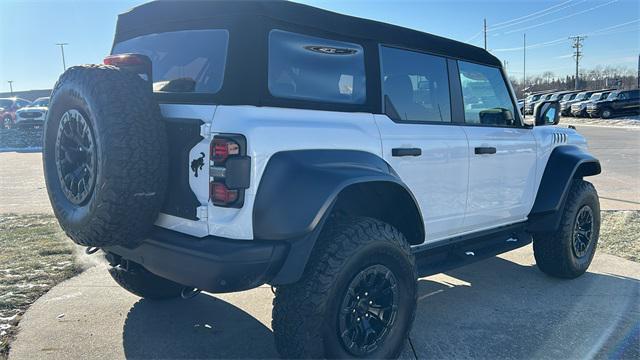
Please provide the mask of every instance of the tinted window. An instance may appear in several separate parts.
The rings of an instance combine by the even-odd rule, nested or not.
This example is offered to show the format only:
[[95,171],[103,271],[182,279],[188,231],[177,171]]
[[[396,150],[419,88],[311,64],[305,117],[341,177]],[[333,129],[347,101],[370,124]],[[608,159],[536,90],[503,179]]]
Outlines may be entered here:
[[399,120],[422,121],[451,122],[450,100],[446,60],[440,57],[416,52],[386,47],[382,47],[381,51],[383,92],[386,114],[393,119]]
[[308,36],[279,30],[272,30],[269,35],[268,86],[271,94],[278,97],[326,102],[361,104],[365,102],[365,77],[364,54],[363,49],[360,45]]
[[503,126],[513,126],[517,125],[514,106],[508,89],[500,70],[496,68],[460,61],[459,60],[460,82],[461,80],[466,123],[477,124]]
[[162,33],[141,36],[116,44],[113,50],[113,54],[136,53],[148,56],[152,60],[154,91],[165,92],[180,92],[215,93],[219,91],[222,85],[227,54],[228,36],[228,30],[193,30]]

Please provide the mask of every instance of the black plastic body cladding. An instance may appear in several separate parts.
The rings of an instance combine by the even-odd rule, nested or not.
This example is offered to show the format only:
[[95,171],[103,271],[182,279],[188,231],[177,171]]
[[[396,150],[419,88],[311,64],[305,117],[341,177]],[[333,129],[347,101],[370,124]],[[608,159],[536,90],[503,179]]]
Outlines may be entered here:
[[352,185],[371,182],[390,182],[400,185],[412,197],[410,192],[384,160],[373,154],[361,151],[343,150],[302,150],[277,153],[272,156],[261,179],[254,206],[253,215],[254,237],[260,240],[287,240],[291,245],[287,258],[272,283],[290,283],[296,281],[301,276],[309,256],[324,222],[341,191]]
[[559,217],[556,215],[563,210],[566,198],[571,186],[573,179],[578,179],[588,176],[596,175],[601,173],[601,167],[599,161],[586,151],[576,146],[570,145],[556,147],[552,152],[546,166],[537,194],[532,210],[529,215],[529,220],[528,231],[552,231],[559,226]]

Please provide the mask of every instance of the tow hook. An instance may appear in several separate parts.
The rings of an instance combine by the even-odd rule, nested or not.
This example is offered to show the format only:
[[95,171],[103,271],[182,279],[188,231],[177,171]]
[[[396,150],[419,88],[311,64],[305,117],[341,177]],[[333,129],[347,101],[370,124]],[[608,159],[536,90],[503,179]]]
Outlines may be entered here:
[[95,253],[101,249],[98,247],[88,247],[85,250],[85,252],[87,255],[91,255]]
[[197,288],[189,287],[185,287],[181,290],[181,294],[180,295],[182,299],[189,299],[194,297],[201,293],[202,290],[201,290]]

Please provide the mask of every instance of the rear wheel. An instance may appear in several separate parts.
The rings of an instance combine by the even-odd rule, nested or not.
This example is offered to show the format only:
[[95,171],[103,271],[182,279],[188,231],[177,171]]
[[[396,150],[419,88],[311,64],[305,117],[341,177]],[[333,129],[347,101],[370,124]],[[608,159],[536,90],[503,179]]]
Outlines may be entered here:
[[588,268],[595,253],[599,236],[600,222],[600,212],[598,196],[596,191],[592,184],[583,180],[574,180],[563,212],[559,229],[554,232],[540,233],[534,234],[534,254],[538,267],[545,273],[554,277],[567,278],[574,278],[583,274]]
[[401,233],[390,225],[370,218],[350,218],[340,220],[328,225],[315,247],[302,279],[298,283],[277,288],[274,302],[272,326],[274,330],[277,349],[284,358],[340,358],[359,357],[380,358],[397,357],[405,343],[415,315],[417,287],[414,259],[409,246]]

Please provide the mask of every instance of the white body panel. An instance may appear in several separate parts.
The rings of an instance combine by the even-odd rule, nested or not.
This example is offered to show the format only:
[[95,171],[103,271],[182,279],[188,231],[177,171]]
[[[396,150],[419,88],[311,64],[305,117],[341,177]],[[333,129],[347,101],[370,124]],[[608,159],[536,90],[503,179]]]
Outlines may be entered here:
[[[469,139],[469,154],[470,158],[468,199],[463,231],[468,231],[525,220],[533,205],[536,174],[536,143],[532,129],[472,126],[464,126],[463,128]],[[496,149],[496,154],[475,154],[476,147],[492,147]]]
[[[375,115],[376,121],[380,129],[383,151],[383,157],[392,167],[411,190],[419,205],[423,218],[427,241],[433,241],[454,235],[462,231],[466,205],[469,163],[468,142],[462,127],[455,125],[443,125],[400,123],[393,122],[387,115]],[[392,148],[419,148],[423,151],[421,156],[392,157]]]
[[[295,150],[322,149],[340,149],[365,151],[379,156],[389,163],[411,190],[422,212],[426,233],[425,243],[432,242],[525,220],[533,205],[539,184],[550,154],[555,147],[570,144],[586,147],[585,139],[574,130],[552,126],[537,127],[532,129],[429,124],[395,123],[385,115],[247,106],[228,106],[161,104],[163,117],[175,118],[200,119],[204,124],[201,128],[202,140],[190,150],[190,160],[205,154],[205,164],[209,164],[209,146],[214,135],[218,133],[243,134],[247,140],[247,155],[251,157],[251,171],[250,186],[245,192],[244,205],[240,208],[215,207],[209,200],[209,167],[205,165],[196,178],[190,170],[190,186],[202,206],[197,211],[199,220],[195,221],[165,214],[159,215],[156,225],[198,237],[210,235],[243,240],[253,239],[253,206],[260,180],[270,158],[277,152]],[[392,148],[415,148],[422,148],[422,156],[392,157]],[[493,155],[475,155],[474,148],[478,146],[494,146],[498,152]]]
[[381,147],[379,133],[372,114],[358,113],[346,113],[322,111],[246,106],[218,106],[212,128],[212,133],[235,133],[244,135],[247,140],[247,155],[251,157],[251,175],[250,186],[245,192],[244,206],[240,209],[209,206],[208,226],[209,224],[209,234],[238,239],[253,239],[252,224],[253,206],[260,179],[271,156],[278,152],[292,150],[321,149],[336,149],[359,150],[381,156]]

